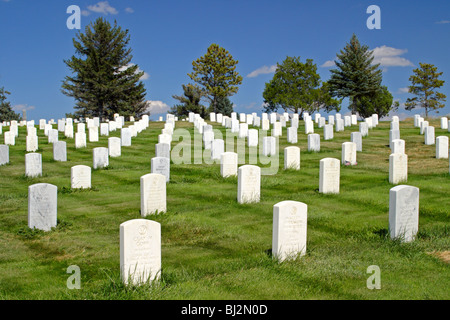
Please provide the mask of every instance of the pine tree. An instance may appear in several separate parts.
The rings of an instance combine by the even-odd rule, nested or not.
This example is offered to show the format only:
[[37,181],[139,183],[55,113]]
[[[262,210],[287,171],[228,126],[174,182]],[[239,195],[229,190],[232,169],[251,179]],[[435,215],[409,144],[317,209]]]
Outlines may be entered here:
[[223,115],[230,116],[233,111],[233,104],[228,97],[219,96],[216,101],[216,105],[214,109],[212,105],[211,105],[209,109],[210,113],[211,112],[221,113]]
[[16,120],[18,121],[23,120],[22,119],[19,113],[15,113],[12,109],[9,101],[5,100],[8,98],[5,96],[11,94],[3,88],[5,87],[1,87],[0,90],[0,122],[7,121]]
[[193,72],[187,75],[195,82],[202,86],[211,102],[211,112],[218,112],[217,105],[218,99],[228,97],[238,92],[238,87],[242,82],[243,79],[236,70],[236,66],[239,62],[234,59],[228,51],[216,44],[211,44],[205,55],[195,61],[192,62],[193,68]]
[[331,74],[331,78],[328,82],[330,87],[331,94],[335,97],[344,98],[349,98],[350,102],[349,108],[352,112],[356,112],[362,116],[367,113],[364,110],[365,106],[361,101],[366,98],[375,98],[376,94],[381,91],[382,71],[378,68],[380,64],[372,64],[374,58],[372,53],[366,45],[361,45],[354,33],[351,40],[337,56],[335,63],[337,68],[330,70]]
[[62,92],[66,95],[76,99],[75,114],[82,117],[95,116],[112,119],[114,113],[120,113],[121,115],[138,117],[145,113],[147,106],[144,100],[146,91],[143,84],[140,80],[144,73],[139,71],[138,65],[131,63],[131,49],[127,47],[130,40],[128,30],[124,30],[115,22],[113,26],[103,18],[99,18],[85,28],[85,33],[78,33],[73,40],[76,55],[64,61],[75,76],[66,76],[62,86]]
[[420,63],[420,68],[413,70],[414,74],[408,79],[413,83],[409,88],[409,92],[417,96],[413,98],[408,98],[405,104],[407,110],[411,110],[417,107],[421,107],[425,108],[425,117],[428,117],[428,112],[445,107],[442,102],[446,102],[446,95],[435,91],[442,86],[446,81],[437,79],[444,73],[442,72],[437,73],[437,67],[431,64],[424,63]]
[[169,112],[179,117],[186,117],[190,112],[199,113],[203,119],[207,115],[205,106],[200,104],[201,100],[205,95],[204,91],[197,85],[189,84],[187,85],[182,85],[183,91],[184,96],[173,95],[172,97],[177,100],[181,102],[181,104],[174,105]]

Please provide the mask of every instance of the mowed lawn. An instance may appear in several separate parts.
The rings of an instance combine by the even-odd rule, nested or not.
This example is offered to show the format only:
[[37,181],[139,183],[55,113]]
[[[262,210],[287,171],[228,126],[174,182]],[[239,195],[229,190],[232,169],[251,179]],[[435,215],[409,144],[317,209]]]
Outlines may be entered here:
[[[300,121],[297,147],[301,147],[301,167],[299,171],[283,170],[284,157],[283,148],[288,146],[285,127],[280,139],[279,170],[275,175],[261,177],[261,202],[254,204],[237,204],[237,178],[221,178],[219,164],[171,164],[170,181],[167,185],[167,213],[145,217],[162,224],[162,267],[161,280],[156,286],[124,287],[120,280],[119,225],[127,220],[140,218],[140,177],[150,172],[150,159],[155,156],[155,147],[164,122],[151,122],[148,128],[133,138],[131,147],[122,147],[122,157],[109,159],[109,168],[92,171],[92,188],[88,190],[72,190],[70,186],[70,167],[81,164],[92,166],[92,148],[107,147],[107,137],[101,135],[96,143],[87,142],[87,148],[75,149],[75,142],[59,132],[59,139],[67,142],[67,162],[52,161],[52,148],[42,130],[38,130],[39,150],[43,159],[43,177],[25,178],[26,128],[20,126],[16,146],[10,146],[10,163],[0,167],[0,299],[212,299],[290,299],[450,299],[450,236],[450,186],[449,159],[435,159],[435,146],[424,145],[424,138],[414,126],[411,118],[400,123],[401,138],[405,140],[408,159],[408,185],[420,188],[419,231],[416,241],[409,243],[392,242],[388,234],[389,208],[389,190],[395,186],[389,183],[389,122],[382,122],[363,139],[363,151],[357,153],[357,166],[341,167],[340,195],[319,194],[319,160],[326,157],[341,159],[341,144],[350,140],[350,133],[358,130],[358,126],[346,127],[344,132],[334,133],[334,140],[323,141],[323,129],[314,128],[321,136],[321,152],[308,152],[304,124]],[[273,205],[284,200],[300,201],[308,205],[307,252],[300,259],[278,263],[271,257]],[[50,232],[31,230],[27,227],[28,186],[40,182],[58,186],[58,226]],[[66,271],[70,265],[79,266],[81,273],[81,289],[68,289],[66,283],[70,275]],[[381,273],[381,289],[368,290],[367,279],[372,275],[366,271],[372,265],[378,266]],[[450,133],[441,129],[439,119],[431,119],[430,124],[436,127],[436,137]],[[175,126],[194,132],[193,123],[178,121]],[[214,129],[225,130],[214,123]],[[119,130],[109,136],[120,136]],[[173,140],[172,149],[179,142]]]

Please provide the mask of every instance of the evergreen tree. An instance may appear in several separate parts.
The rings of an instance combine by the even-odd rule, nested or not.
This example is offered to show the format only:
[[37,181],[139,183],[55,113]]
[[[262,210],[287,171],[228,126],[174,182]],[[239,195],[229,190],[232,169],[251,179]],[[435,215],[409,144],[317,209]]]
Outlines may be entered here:
[[425,108],[425,117],[428,117],[428,112],[436,110],[445,107],[442,102],[446,102],[446,95],[435,91],[442,86],[446,81],[437,79],[444,73],[442,72],[437,73],[437,67],[431,64],[424,63],[420,63],[420,68],[413,70],[414,74],[409,79],[412,84],[409,88],[409,92],[417,96],[413,98],[408,98],[405,104],[407,110],[411,110],[417,107],[421,107]]
[[238,87],[242,82],[242,76],[240,76],[236,70],[236,66],[239,62],[234,59],[228,51],[216,44],[211,44],[206,54],[195,61],[192,62],[193,68],[193,72],[188,75],[191,79],[203,87],[211,103],[210,112],[218,112],[218,99],[228,97],[238,92]]
[[365,110],[366,106],[362,101],[367,101],[367,98],[373,98],[381,91],[382,71],[378,68],[380,64],[372,64],[374,58],[372,53],[366,45],[361,45],[354,33],[351,40],[337,56],[335,63],[337,68],[330,70],[331,74],[331,78],[328,82],[332,96],[342,98],[349,98],[350,102],[349,108],[352,112],[356,112],[361,116],[367,112]]
[[111,119],[114,113],[120,113],[121,115],[138,117],[145,113],[147,106],[144,100],[146,91],[140,79],[144,73],[138,71],[138,65],[131,63],[131,49],[127,47],[130,40],[127,30],[122,30],[115,21],[114,26],[102,18],[98,18],[95,22],[87,26],[84,34],[79,32],[73,40],[76,55],[72,56],[70,60],[64,60],[67,66],[71,69],[73,76],[66,76],[62,86],[62,92],[66,95],[76,99],[75,114],[81,117],[95,116]]
[[382,86],[379,92],[372,96],[363,96],[358,102],[362,106],[356,105],[358,111],[359,109],[359,115],[363,118],[369,117],[373,114],[377,114],[381,118],[388,115],[392,111],[396,111],[400,105],[398,101],[393,102],[393,97],[386,86]]
[[7,121],[15,120],[19,121],[23,120],[19,113],[15,113],[12,109],[9,101],[5,100],[8,98],[5,96],[11,94],[3,88],[5,87],[1,87],[0,90],[0,122]]
[[280,64],[277,63],[277,69],[271,81],[265,84],[265,89],[263,93],[264,103],[264,112],[276,112],[280,107],[286,111],[290,110],[301,114],[305,111],[312,113],[322,108],[326,109],[327,112],[333,110],[339,110],[340,101],[333,99],[329,92],[329,85],[325,82],[321,84],[320,76],[317,72],[317,68],[312,59],[307,59],[305,63],[300,62],[300,57],[288,57]]
[[200,104],[201,100],[205,95],[204,91],[197,85],[189,84],[187,85],[182,85],[183,91],[184,91],[183,96],[172,95],[172,97],[177,100],[181,102],[181,104],[178,104],[171,108],[170,113],[175,115],[179,117],[186,117],[191,112],[200,114],[202,118],[206,117],[206,107]]
[[[233,111],[233,104],[228,97],[219,96],[216,101],[216,105],[215,109],[213,109],[212,105],[210,106],[209,111],[212,112],[220,113],[225,116],[230,116]],[[214,111],[211,110],[216,110]]]

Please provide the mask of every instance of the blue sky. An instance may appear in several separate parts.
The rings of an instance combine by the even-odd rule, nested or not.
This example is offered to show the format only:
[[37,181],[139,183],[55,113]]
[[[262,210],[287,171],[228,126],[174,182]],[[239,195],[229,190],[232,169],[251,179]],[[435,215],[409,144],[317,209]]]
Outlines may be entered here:
[[[107,1],[85,0],[39,0],[0,0],[0,85],[12,93],[8,99],[16,111],[27,110],[28,119],[51,118],[58,119],[73,111],[74,101],[61,93],[61,82],[70,71],[63,61],[75,54],[72,40],[79,30],[67,29],[66,22],[70,15],[66,11],[69,5],[78,5],[82,11],[81,29],[99,17],[103,17],[130,31],[133,60],[145,73],[144,83],[147,91],[147,100],[151,101],[153,119],[177,102],[171,96],[183,94],[181,85],[191,82],[187,74],[192,71],[192,61],[205,54],[209,44],[216,43],[228,50],[239,63],[236,69],[244,78],[237,94],[231,97],[236,112],[262,112],[264,84],[271,80],[277,62],[281,62],[288,56],[300,56],[303,62],[310,57],[316,63],[322,80],[329,80],[332,61],[355,33],[363,44],[374,50],[376,59],[383,70],[383,83],[402,104],[410,95],[405,92],[412,71],[422,62],[434,64],[443,72],[442,79],[446,81],[440,91],[447,95],[446,107],[433,116],[450,115],[450,0],[416,1],[338,1],[265,1],[233,0],[185,1],[111,0]],[[369,5],[378,5],[381,11],[381,29],[368,29],[366,23],[371,14],[365,13]],[[398,113],[402,117],[424,112],[422,110],[405,111],[401,107]],[[343,103],[341,114],[348,113],[347,103]]]

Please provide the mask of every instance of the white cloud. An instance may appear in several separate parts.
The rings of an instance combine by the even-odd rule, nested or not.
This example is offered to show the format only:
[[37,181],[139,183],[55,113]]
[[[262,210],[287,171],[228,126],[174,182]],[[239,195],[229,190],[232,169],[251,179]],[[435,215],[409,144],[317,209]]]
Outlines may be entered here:
[[[144,73],[140,78],[139,80],[144,81],[144,80],[148,80],[150,77],[150,75],[144,71],[142,70],[138,67],[138,70],[137,68],[136,73],[144,72]],[[130,63],[120,68],[119,67],[119,71],[123,71],[129,68],[130,67],[135,65],[134,63]]]
[[333,60],[329,60],[327,61],[323,64],[319,67],[330,67],[335,66],[335,62]]
[[405,88],[399,88],[397,92],[398,94],[402,94],[407,93],[409,92],[409,88],[407,87],[403,87]]
[[97,3],[98,4],[88,6],[88,9],[93,12],[105,14],[105,15],[112,14],[114,15],[119,13],[118,12],[117,9],[116,9],[110,5],[108,1],[101,1]]
[[81,13],[81,15],[85,16],[89,16],[90,15],[90,11],[86,10],[82,10]]
[[147,102],[146,100],[147,107],[147,111],[149,111],[151,115],[158,114],[164,114],[168,112],[170,108],[167,104],[161,101],[152,101],[148,100]]
[[372,51],[374,57],[373,64],[380,64],[380,66],[388,67],[395,66],[414,66],[414,64],[410,61],[405,58],[399,57],[408,51],[405,49],[398,49],[390,47],[384,46],[374,48]]
[[450,22],[450,20],[442,20],[435,23],[439,24],[449,24]]
[[[409,50],[403,49],[399,49],[382,45],[384,46],[374,48],[372,51],[374,59],[372,63],[375,64],[380,64],[381,67],[386,67],[382,69],[383,72],[387,72],[387,67],[398,66],[404,67],[407,66],[415,66],[412,62],[405,58],[400,56],[404,54]],[[320,66],[323,67],[331,67],[335,65],[335,63],[333,60],[329,60]]]
[[134,13],[134,9],[130,8],[132,7],[127,7],[126,9],[125,7],[125,12],[130,13]]
[[257,69],[248,74],[247,77],[250,78],[256,77],[262,74],[268,74],[273,73],[276,71],[277,67],[277,65],[273,65],[269,67],[264,65],[264,66]]
[[18,112],[23,112],[25,110],[34,110],[35,108],[35,106],[29,106],[26,104],[17,104],[19,105],[15,105],[11,108],[15,111]]

